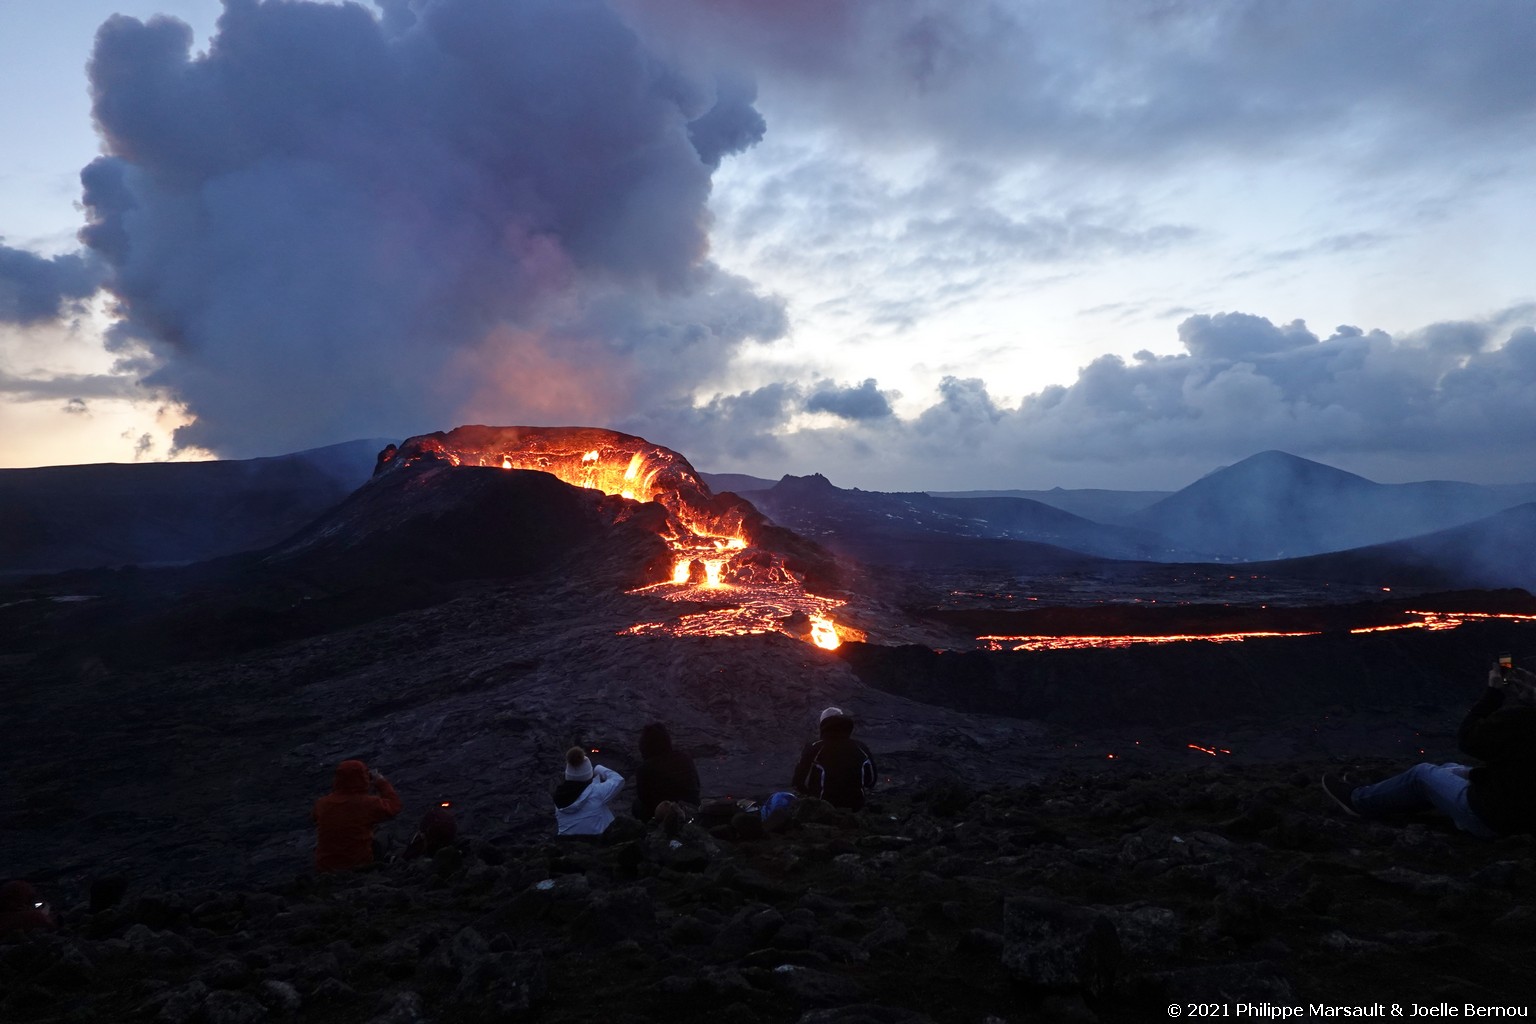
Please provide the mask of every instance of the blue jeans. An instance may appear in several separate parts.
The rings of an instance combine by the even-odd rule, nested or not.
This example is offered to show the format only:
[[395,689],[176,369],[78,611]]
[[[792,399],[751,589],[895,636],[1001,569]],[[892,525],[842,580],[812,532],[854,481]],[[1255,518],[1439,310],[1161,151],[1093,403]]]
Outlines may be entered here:
[[1458,829],[1483,838],[1496,838],[1498,834],[1481,821],[1470,808],[1468,796],[1470,788],[1469,767],[1454,763],[1442,764],[1421,763],[1403,772],[1376,784],[1355,789],[1350,797],[1354,807],[1364,817],[1374,817],[1430,810],[1435,810],[1449,817]]

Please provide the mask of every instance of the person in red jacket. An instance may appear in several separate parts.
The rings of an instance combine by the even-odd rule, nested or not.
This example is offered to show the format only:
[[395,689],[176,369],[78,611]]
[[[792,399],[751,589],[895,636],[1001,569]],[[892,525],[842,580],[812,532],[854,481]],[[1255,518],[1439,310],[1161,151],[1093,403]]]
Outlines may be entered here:
[[[317,843],[315,853],[315,869],[320,872],[356,869],[374,861],[373,836],[375,826],[393,818],[401,811],[402,803],[396,791],[387,779],[358,760],[345,760],[337,766],[331,793],[317,800],[312,810],[312,817],[317,827]],[[370,782],[377,792],[370,793]]]

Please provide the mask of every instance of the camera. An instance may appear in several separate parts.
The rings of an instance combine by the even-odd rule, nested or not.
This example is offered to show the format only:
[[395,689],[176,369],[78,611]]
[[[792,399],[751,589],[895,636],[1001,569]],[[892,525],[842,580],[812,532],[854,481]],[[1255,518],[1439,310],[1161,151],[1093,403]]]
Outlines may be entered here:
[[1512,655],[1508,653],[1501,653],[1498,657],[1498,667],[1501,674],[1507,678],[1512,670],[1513,664]]

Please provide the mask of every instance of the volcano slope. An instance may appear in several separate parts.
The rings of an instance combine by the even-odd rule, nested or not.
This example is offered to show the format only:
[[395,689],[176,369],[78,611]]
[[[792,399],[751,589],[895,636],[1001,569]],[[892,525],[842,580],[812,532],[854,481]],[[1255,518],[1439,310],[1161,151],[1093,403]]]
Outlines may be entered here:
[[[1432,820],[1391,827],[1337,817],[1313,782],[1346,756],[1365,778],[1452,753],[1451,735],[1489,649],[1531,650],[1530,634],[1504,623],[1446,634],[1383,634],[1362,658],[1347,633],[1239,648],[1188,645],[1179,656],[1124,650],[987,656],[1036,667],[1013,690],[1055,679],[1050,701],[1013,694],[1002,670],[982,695],[972,674],[871,664],[869,645],[830,653],[777,633],[743,637],[620,636],[628,625],[679,611],[653,592],[630,593],[658,553],[641,507],[519,471],[445,470],[438,487],[406,473],[353,501],[380,503],[379,513],[340,512],[266,555],[177,571],[80,574],[35,581],[1,599],[8,740],[0,754],[0,862],[66,910],[62,934],[0,947],[0,1010],[14,1020],[497,1020],[522,1014],[539,1020],[820,1020],[1149,1019],[1172,1001],[1510,1003],[1532,990],[1533,849],[1525,838],[1483,843],[1453,836]],[[599,761],[629,775],[639,726],[660,719],[698,760],[708,795],[758,796],[781,785],[821,706],[847,707],[882,763],[878,799],[858,816],[809,805],[785,834],[745,840],[728,824],[669,843],[626,822],[604,841],[553,843],[547,795],[565,746],[585,744]],[[401,788],[407,810],[381,837],[397,850],[425,809],[451,799],[467,841],[463,855],[318,881],[307,873],[313,838],[305,812],[346,756],[376,764]],[[85,896],[92,878],[124,878],[127,899],[93,914]],[[1160,706],[1157,681],[1180,680]]]

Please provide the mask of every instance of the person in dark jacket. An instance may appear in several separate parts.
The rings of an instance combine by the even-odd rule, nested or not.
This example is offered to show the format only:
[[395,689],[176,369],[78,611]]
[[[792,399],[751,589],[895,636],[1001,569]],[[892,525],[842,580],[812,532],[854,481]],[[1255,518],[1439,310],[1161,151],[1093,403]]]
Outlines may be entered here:
[[12,880],[0,887],[0,933],[26,932],[35,930],[55,928],[55,922],[47,905],[41,901],[31,884],[23,880]]
[[440,850],[455,845],[457,840],[457,823],[449,801],[443,801],[437,806],[429,809],[423,816],[416,832],[408,843],[402,855],[403,859],[408,860],[423,856],[433,856]]
[[864,744],[851,738],[855,722],[838,707],[827,707],[820,715],[820,738],[805,746],[794,771],[792,786],[800,794],[825,800],[837,807],[855,810],[863,808],[866,791],[875,787],[878,771],[872,754]]
[[[320,872],[351,870],[374,862],[373,837],[375,826],[396,817],[402,808],[401,798],[387,779],[358,760],[346,760],[339,764],[335,772],[332,792],[318,799],[312,809],[312,817],[317,827],[317,843],[315,853],[315,869]],[[377,793],[369,793],[371,784]]]
[[1489,838],[1536,831],[1536,705],[1507,706],[1510,690],[1529,692],[1536,676],[1521,669],[1505,670],[1494,667],[1483,695],[1466,714],[1457,736],[1462,751],[1485,762],[1480,766],[1422,763],[1374,785],[1355,788],[1334,775],[1323,776],[1324,791],[1349,813],[1370,818],[1431,810],[1445,814],[1461,830],[1480,837]]
[[642,760],[635,774],[637,793],[632,810],[635,817],[643,822],[652,820],[660,803],[684,804],[683,813],[687,815],[700,804],[700,779],[693,759],[684,752],[674,749],[670,735],[664,723],[655,722],[644,725],[639,738],[639,749]]

